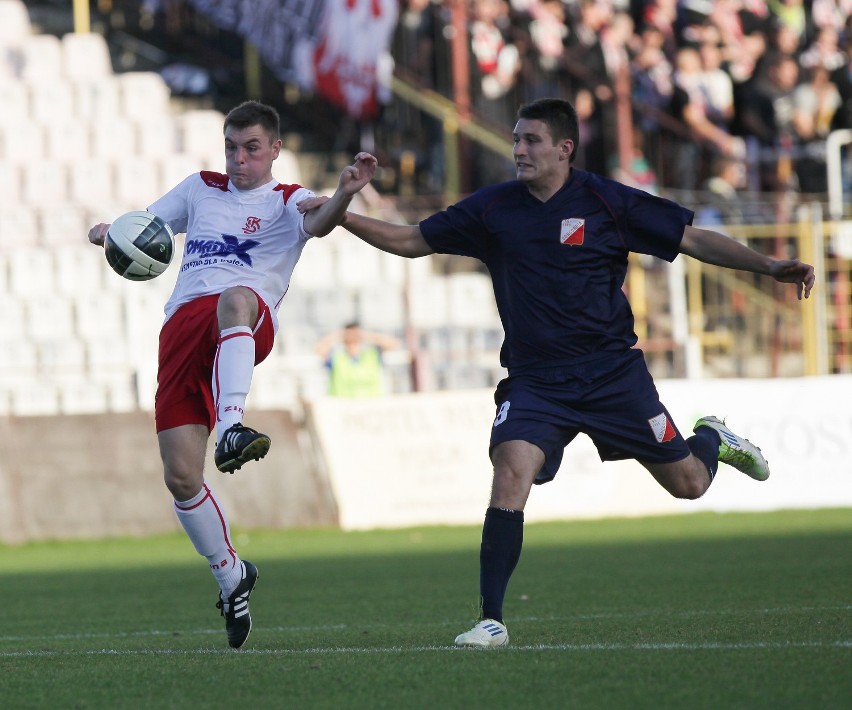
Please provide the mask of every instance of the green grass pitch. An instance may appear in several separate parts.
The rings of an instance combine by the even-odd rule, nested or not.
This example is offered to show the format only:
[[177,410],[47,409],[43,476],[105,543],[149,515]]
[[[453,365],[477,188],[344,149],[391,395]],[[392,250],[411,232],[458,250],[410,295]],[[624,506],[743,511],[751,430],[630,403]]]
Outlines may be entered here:
[[350,533],[330,530],[268,532],[233,530],[240,554],[256,563],[261,573],[252,601],[254,628],[244,650],[229,650],[216,604],[216,587],[205,565],[182,534],[146,539],[34,544],[0,549],[0,708],[330,708],[489,708],[690,708],[844,709],[852,706],[852,509],[748,514],[718,514],[527,524],[523,556],[508,590],[506,611],[511,647],[488,651],[453,648],[453,637],[473,623],[477,605],[479,527],[444,527]]

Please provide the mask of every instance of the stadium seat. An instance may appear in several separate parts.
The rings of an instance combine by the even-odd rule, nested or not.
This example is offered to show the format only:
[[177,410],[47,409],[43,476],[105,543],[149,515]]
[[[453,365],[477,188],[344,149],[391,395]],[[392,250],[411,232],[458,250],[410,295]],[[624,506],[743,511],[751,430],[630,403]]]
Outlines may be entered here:
[[109,221],[118,214],[107,210],[115,201],[114,194],[113,162],[109,160],[100,158],[90,158],[76,162],[70,172],[70,199],[76,204],[84,208],[91,208],[97,211],[98,215],[94,222]]
[[74,323],[74,332],[85,342],[96,341],[106,335],[118,339],[123,339],[128,332],[124,304],[121,299],[112,297],[105,298],[103,294],[91,291],[76,294],[73,298],[75,318]]
[[29,92],[25,84],[17,79],[4,76],[0,78],[0,105],[3,109],[0,113],[0,125],[10,124],[14,125],[25,121],[29,114]]
[[358,289],[370,286],[380,282],[381,277],[380,268],[380,251],[362,241],[341,227],[337,227],[329,236],[330,244],[320,244],[324,248],[332,247],[335,252],[335,266],[334,283],[345,288]]
[[61,44],[64,76],[73,81],[82,80],[89,81],[113,75],[113,68],[108,45],[105,39],[102,35],[92,32],[87,33],[67,33],[61,39]]
[[45,131],[42,125],[20,118],[17,122],[0,123],[0,160],[19,165],[33,162],[46,158],[46,150]]
[[59,393],[56,386],[39,379],[19,377],[15,382],[9,385],[8,390],[10,397],[10,412],[17,416],[54,416],[60,413]]
[[121,109],[124,116],[135,123],[142,123],[153,117],[171,114],[171,93],[167,85],[160,75],[155,72],[128,72],[117,75],[121,93]]
[[125,206],[124,211],[143,209],[160,196],[160,187],[158,170],[155,161],[141,156],[129,157],[117,162],[114,167],[115,183],[115,190],[114,197],[118,203]]
[[20,45],[23,40],[32,34],[32,28],[29,16],[25,3],[21,0],[0,0],[0,47],[15,47]]
[[485,327],[499,322],[491,281],[487,275],[476,272],[451,273],[447,278],[448,312],[448,324],[453,325],[471,327]]
[[184,153],[175,152],[171,155],[164,155],[157,160],[158,170],[159,170],[160,194],[164,194],[181,182],[188,176],[198,172],[202,169],[202,163],[198,158]]
[[[90,225],[86,224],[84,211],[74,204],[66,203],[43,206],[37,210],[38,214],[39,234],[39,244],[50,247],[52,252],[55,248],[74,245],[79,249],[84,246],[94,252],[95,248],[87,242],[87,232]],[[78,288],[88,288],[89,284],[81,283],[85,273],[81,272],[76,278]]]
[[47,159],[28,163],[22,166],[22,187],[21,196],[22,202],[35,208],[46,204],[55,205],[60,205],[66,202],[69,197],[69,183],[65,165],[52,160]]
[[71,85],[57,77],[49,76],[39,76],[28,82],[29,100],[29,111],[30,117],[42,125],[52,130],[60,119],[64,120],[74,116],[75,100],[73,89]]
[[3,203],[13,205],[18,203],[21,198],[22,186],[22,178],[20,166],[14,164],[10,162],[0,161],[0,193],[3,197]]
[[413,326],[419,328],[439,328],[447,324],[448,314],[448,301],[445,280],[439,276],[414,282],[410,286],[410,311]]
[[291,278],[291,288],[307,291],[332,287],[334,283],[334,258],[328,243],[324,243],[320,240],[311,239],[305,246],[299,261]]
[[[28,247],[35,247],[38,243],[38,227],[36,211],[32,208],[21,204],[5,206],[5,200],[3,206],[0,206],[0,235],[4,235],[0,241],[0,250],[11,254],[13,260],[22,255],[25,259],[29,253]],[[10,285],[14,282],[16,277],[10,267]],[[50,282],[44,282],[40,287],[47,287]],[[49,260],[44,266],[49,267]]]
[[86,376],[86,349],[84,343],[77,338],[65,336],[45,339],[36,343],[39,371],[45,379],[55,383],[65,383],[84,380]]
[[64,382],[58,385],[58,391],[61,413],[65,415],[102,413],[108,410],[108,395],[106,386],[96,382],[84,380],[80,380],[72,382]]
[[405,322],[404,301],[401,292],[387,288],[384,283],[378,283],[372,286],[363,288],[358,292],[359,320],[366,328],[383,332],[400,332],[404,327]]
[[97,295],[107,301],[104,292],[104,283],[107,276],[116,276],[108,267],[102,249],[90,244],[85,235],[90,224],[84,223],[83,230],[75,235],[68,235],[62,244],[50,245],[54,263],[54,281],[56,293],[64,297],[86,294]]
[[297,157],[292,151],[282,148],[277,159],[273,165],[273,173],[277,181],[286,184],[298,184],[307,187],[304,183]]
[[91,154],[91,133],[89,123],[73,116],[69,116],[61,121],[53,121],[51,125],[45,127],[46,143],[46,157],[54,161],[72,166],[79,161],[88,159]]
[[173,116],[169,114],[153,116],[148,120],[136,124],[137,140],[137,154],[151,160],[163,158],[174,155],[177,149],[177,127]]
[[76,81],[72,84],[75,95],[75,115],[86,122],[99,123],[112,120],[121,115],[121,89],[117,76],[99,78],[96,82],[83,79]]
[[20,44],[21,60],[21,78],[28,83],[52,79],[58,82],[62,76],[62,57],[61,42],[59,38],[50,34],[34,34],[24,38]]
[[180,144],[182,152],[195,157],[201,160],[205,169],[224,170],[223,126],[224,120],[224,114],[216,110],[197,109],[184,112],[178,117]]
[[74,309],[69,299],[58,299],[47,289],[38,290],[34,288],[24,301],[27,335],[37,343],[47,341],[59,337],[71,337],[74,332]]
[[120,162],[129,157],[137,154],[137,140],[136,127],[129,119],[121,117],[115,117],[108,120],[100,121],[92,121],[90,126],[91,148],[92,157],[103,158]]

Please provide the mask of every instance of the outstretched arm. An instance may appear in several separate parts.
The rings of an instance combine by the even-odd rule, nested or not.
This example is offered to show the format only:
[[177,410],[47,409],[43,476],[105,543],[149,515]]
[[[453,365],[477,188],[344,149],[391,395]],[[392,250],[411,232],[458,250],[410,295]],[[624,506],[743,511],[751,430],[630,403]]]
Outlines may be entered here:
[[798,299],[808,298],[813,287],[815,279],[813,266],[795,259],[776,259],[759,253],[731,238],[716,231],[686,226],[680,248],[680,252],[706,263],[728,268],[769,275],[780,282],[797,284]]
[[331,197],[321,202],[319,206],[305,213],[304,227],[307,232],[315,236],[322,237],[331,232],[341,221],[354,195],[370,182],[376,171],[377,161],[375,157],[368,153],[362,152],[356,155],[354,163],[344,168],[340,175],[337,189]]

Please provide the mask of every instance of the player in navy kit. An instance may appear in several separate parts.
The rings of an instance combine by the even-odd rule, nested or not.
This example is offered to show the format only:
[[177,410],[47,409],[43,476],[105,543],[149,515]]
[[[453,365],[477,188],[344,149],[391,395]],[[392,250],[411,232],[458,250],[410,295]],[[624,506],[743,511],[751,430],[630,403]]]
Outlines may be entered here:
[[[272,107],[250,100],[232,109],[223,120],[225,174],[205,170],[189,176],[150,206],[148,210],[165,220],[175,233],[186,232],[184,252],[174,290],[165,307],[165,321],[160,334],[155,419],[165,483],[172,495],[177,517],[198,553],[206,558],[220,588],[217,606],[224,617],[229,646],[241,648],[252,629],[248,603],[258,575],[256,567],[236,554],[224,511],[203,474],[209,433],[216,430],[215,464],[220,471],[232,473],[249,460],[263,458],[270,447],[270,437],[241,424],[254,366],[269,356],[278,326],[277,313],[306,240],[328,234],[338,224],[354,194],[373,178],[376,158],[363,153],[341,172],[336,193],[322,207],[305,216],[294,206],[298,200],[312,197],[314,193],[297,184],[280,184],[271,173],[282,146],[278,112]],[[102,246],[110,224],[100,223],[89,229],[89,241]]]
[[[458,646],[498,647],[509,642],[503,619],[503,595],[521,553],[524,509],[532,484],[549,482],[558,470],[564,447],[582,431],[594,441],[602,460],[637,459],[673,497],[695,499],[708,490],[720,460],[761,481],[769,476],[768,464],[757,447],[732,432],[715,416],[696,421],[693,435],[684,439],[661,402],[636,340],[631,309],[622,289],[631,250],[672,261],[681,253],[711,264],[770,275],[778,281],[797,284],[799,298],[808,296],[815,280],[812,266],[797,260],[777,260],[758,253],[720,233],[692,227],[693,212],[672,202],[570,166],[579,140],[577,113],[568,101],[544,98],[520,108],[513,136],[517,180],[487,187],[413,226],[397,225],[347,212],[342,226],[363,240],[387,252],[413,258],[437,252],[469,256],[481,260],[489,270],[505,335],[500,362],[509,372],[495,392],[496,415],[489,445],[494,474],[489,508],[485,514],[480,555],[481,617],[472,629],[455,638]],[[308,210],[323,202],[316,197],[300,206]]]

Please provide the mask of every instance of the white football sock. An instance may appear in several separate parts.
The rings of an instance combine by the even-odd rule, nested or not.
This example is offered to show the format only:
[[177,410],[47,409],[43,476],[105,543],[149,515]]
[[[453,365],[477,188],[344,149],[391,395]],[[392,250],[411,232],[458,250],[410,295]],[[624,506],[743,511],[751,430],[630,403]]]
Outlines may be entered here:
[[212,385],[217,417],[216,432],[216,443],[218,444],[223,434],[230,426],[242,422],[246,401],[250,388],[255,360],[255,343],[251,329],[243,325],[222,330],[220,336],[214,361]]
[[231,545],[229,526],[223,511],[210,488],[205,483],[197,495],[187,501],[175,501],[174,506],[179,521],[198,553],[208,560],[211,571],[218,582],[224,597],[228,596],[240,582],[242,574],[241,560]]

